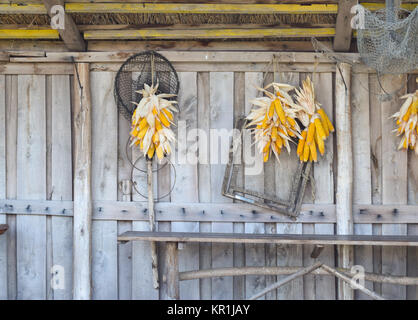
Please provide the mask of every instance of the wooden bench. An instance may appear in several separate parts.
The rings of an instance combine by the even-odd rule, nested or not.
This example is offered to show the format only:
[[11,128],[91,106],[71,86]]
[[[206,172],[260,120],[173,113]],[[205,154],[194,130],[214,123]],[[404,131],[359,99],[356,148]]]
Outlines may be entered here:
[[6,224],[0,224],[0,235],[7,231],[8,229],[8,225]]
[[[350,270],[341,268],[334,269],[319,262],[311,266],[294,270],[281,270],[287,268],[275,267],[250,268],[246,267],[238,268],[226,268],[179,272],[178,255],[178,244],[186,242],[234,243],[283,244],[314,245],[311,257],[317,258],[325,245],[388,246],[418,246],[418,236],[390,236],[368,235],[329,235],[307,234],[258,234],[232,233],[206,233],[172,232],[128,231],[118,236],[118,241],[122,243],[134,241],[165,242],[166,246],[162,273],[167,296],[173,299],[179,299],[179,281],[208,277],[240,275],[257,273],[261,274],[280,273],[285,272],[290,275],[250,298],[255,299],[291,281],[296,278],[311,272],[323,272],[331,274],[347,282],[352,281],[349,276]],[[382,282],[398,283],[404,285],[418,285],[418,278],[390,276],[386,275],[366,274],[367,280]],[[366,288],[360,287],[359,289],[374,299],[384,299]]]

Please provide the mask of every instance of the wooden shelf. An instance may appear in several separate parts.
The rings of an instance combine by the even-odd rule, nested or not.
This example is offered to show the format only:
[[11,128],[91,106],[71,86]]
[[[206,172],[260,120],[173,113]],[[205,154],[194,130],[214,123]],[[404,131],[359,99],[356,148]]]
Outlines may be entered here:
[[118,241],[136,241],[140,240],[147,241],[170,242],[206,242],[229,243],[257,243],[280,244],[299,244],[332,245],[361,245],[384,246],[418,246],[418,236],[386,236],[364,235],[329,235],[307,234],[251,234],[235,233],[231,234],[227,233],[193,233],[171,232],[128,231],[118,236]]

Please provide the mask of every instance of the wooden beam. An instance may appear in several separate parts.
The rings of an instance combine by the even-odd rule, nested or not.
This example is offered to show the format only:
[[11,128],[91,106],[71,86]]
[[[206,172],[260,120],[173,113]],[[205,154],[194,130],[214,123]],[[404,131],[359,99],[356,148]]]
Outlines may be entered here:
[[[170,299],[177,300],[180,298],[179,291],[179,272],[178,249],[178,244],[175,242],[169,242],[166,244],[164,267],[163,273],[165,278],[166,285],[164,286],[164,290],[166,290],[165,295],[167,297]],[[134,270],[137,272],[140,270]]]
[[350,11],[353,6],[357,4],[357,0],[343,0],[339,2],[337,19],[336,24],[336,28],[333,47],[335,51],[349,51],[351,43],[352,35],[351,23],[350,23],[352,15]]
[[[59,29],[58,31],[62,39],[69,50],[74,51],[86,51],[86,44],[83,39],[75,23],[70,15],[64,12],[65,19],[64,17],[64,29]],[[51,12],[51,8],[55,5],[59,5],[64,7],[64,0],[43,0],[44,5],[47,10],[48,14],[51,18],[55,15]]]
[[319,268],[323,264],[320,262],[318,262],[308,267],[302,269],[275,283],[266,288],[265,289],[249,298],[249,300],[255,300],[263,296],[269,292],[278,288],[295,279],[311,272]]
[[92,289],[91,285],[92,279],[91,269],[92,247],[92,236],[91,232],[92,222],[92,202],[91,179],[91,104],[90,86],[89,63],[78,63],[75,65],[74,88],[74,178],[74,196],[73,251],[74,260],[73,269],[73,298],[76,300],[89,300],[92,296]]
[[[350,285],[352,279],[348,277],[341,273],[340,273],[336,270],[335,269],[325,265],[322,265],[321,268],[343,281],[344,281],[346,285]],[[357,286],[356,290],[357,289],[361,291],[375,300],[385,300],[380,296],[366,288],[361,286]]]
[[335,35],[335,28],[289,28],[285,29],[271,28],[261,28],[259,29],[204,29],[196,30],[192,29],[188,30],[156,29],[119,30],[99,30],[85,31],[84,38],[88,40],[122,39],[129,40],[150,39],[154,40],[169,39],[250,39],[273,38],[322,37],[331,37]]
[[[293,3],[287,3],[278,4],[274,1],[261,4],[254,0],[252,4],[229,4],[221,3],[220,4],[212,3],[199,4],[183,3],[112,3],[108,1],[105,3],[92,3],[82,0],[78,2],[67,2],[65,8],[66,12],[73,13],[202,13],[235,14],[239,13],[246,14],[270,14],[274,13],[293,14],[336,14],[338,10],[338,6],[337,1],[301,1],[297,4]],[[0,14],[46,14],[47,12],[45,8],[42,4],[34,3],[0,3]],[[361,2],[366,8],[373,11],[381,9],[385,7],[385,3]],[[402,3],[401,8],[411,11],[417,6],[417,2]],[[246,2],[232,0],[231,2]]]
[[[267,210],[238,203],[224,204],[213,204],[209,206],[205,203],[156,203],[156,221],[168,221],[235,222],[300,223],[336,223],[335,204],[304,204],[296,221],[288,217],[283,215],[273,214]],[[354,223],[367,224],[373,223],[380,224],[386,224],[417,223],[418,206],[414,205],[353,205]],[[0,214],[5,213],[12,215],[39,215],[73,217],[73,201],[29,200],[2,200],[0,202]],[[137,202],[105,201],[93,201],[93,220],[145,221],[149,219],[145,209],[147,209],[145,203]]]
[[46,9],[44,5],[40,3],[1,3],[0,6],[0,14],[45,14],[47,13]]
[[[258,275],[285,275],[292,274],[300,270],[302,268],[297,266],[289,267],[280,267],[282,266],[270,267],[263,266],[261,267],[240,267],[220,268],[197,270],[180,272],[179,277],[181,281],[188,280],[201,279],[213,277],[237,276]],[[418,277],[394,276],[370,273],[366,272],[364,275],[366,281],[371,281],[381,283],[386,283],[404,285],[418,285]],[[350,269],[336,268],[337,271],[348,275],[352,273]],[[320,269],[311,272],[316,275],[324,275],[329,274],[325,271]]]
[[310,5],[290,4],[209,4],[205,3],[195,4],[186,3],[182,4],[176,3],[108,3],[67,3],[65,7],[66,12],[73,13],[141,13],[154,14],[158,13],[165,14],[247,14],[302,14],[329,14],[337,12],[337,5],[333,4],[314,4]]
[[[337,234],[342,235],[353,234],[354,230],[353,223],[352,203],[353,197],[353,159],[351,113],[351,66],[346,63],[337,64],[335,94],[336,107],[335,111],[336,125],[337,147],[337,180],[336,203]],[[354,259],[353,248],[348,246],[342,246],[339,252],[340,266],[344,268],[349,268],[353,265]],[[340,281],[339,298],[346,300],[353,300],[353,293],[349,286]]]
[[0,39],[59,39],[59,33],[57,30],[49,29],[36,29],[38,30],[32,29],[0,29]]
[[201,242],[218,243],[241,243],[264,244],[262,243],[281,244],[328,245],[345,245],[350,246],[357,245],[380,246],[418,246],[418,236],[386,236],[364,235],[335,235],[313,234],[261,234],[239,233],[213,233],[173,232],[128,231],[118,236],[118,241],[145,241],[168,242],[193,242],[197,243]]

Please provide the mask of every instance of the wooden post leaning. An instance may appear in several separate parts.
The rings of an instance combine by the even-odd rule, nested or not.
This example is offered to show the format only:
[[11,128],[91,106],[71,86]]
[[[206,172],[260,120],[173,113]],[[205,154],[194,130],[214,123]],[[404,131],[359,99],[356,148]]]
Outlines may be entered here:
[[[350,99],[351,93],[351,65],[344,63],[338,63],[336,70],[336,78],[335,95],[336,107],[335,111],[337,146],[338,159],[337,166],[338,170],[337,179],[336,206],[337,230],[337,234],[342,235],[353,234],[354,230],[353,223],[352,207],[353,193],[353,165],[351,111],[351,103]],[[345,268],[349,268],[353,265],[354,257],[353,246],[339,246],[338,254],[340,267]],[[344,281],[339,281],[338,292],[339,299],[346,300],[353,300],[353,290]]]
[[92,248],[92,202],[91,177],[91,106],[89,63],[76,63],[74,75],[74,155],[74,204],[73,237],[74,262],[73,263],[73,298],[76,300],[90,300],[92,296],[92,275],[91,270]]

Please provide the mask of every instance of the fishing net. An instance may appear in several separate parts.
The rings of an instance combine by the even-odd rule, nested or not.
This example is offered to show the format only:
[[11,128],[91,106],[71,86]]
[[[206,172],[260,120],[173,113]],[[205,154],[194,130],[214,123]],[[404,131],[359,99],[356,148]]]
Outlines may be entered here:
[[364,9],[364,28],[357,29],[357,43],[359,52],[363,62],[367,65],[373,68],[380,74],[395,74],[408,73],[418,67],[418,6],[411,12],[402,9],[393,5],[393,0],[391,1],[386,1],[386,8],[374,12]]
[[159,83],[157,94],[163,93],[172,94],[178,94],[179,88],[179,82],[177,73],[171,63],[162,55],[154,51],[144,51],[144,52],[134,55],[125,61],[117,73],[115,80],[114,92],[115,98],[119,112],[125,116],[130,121],[136,106],[132,101],[139,102],[142,98],[142,94],[135,92],[144,88],[144,84],[150,85]]

